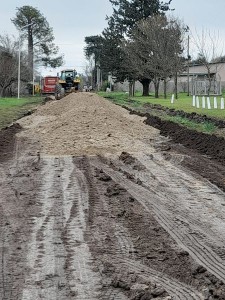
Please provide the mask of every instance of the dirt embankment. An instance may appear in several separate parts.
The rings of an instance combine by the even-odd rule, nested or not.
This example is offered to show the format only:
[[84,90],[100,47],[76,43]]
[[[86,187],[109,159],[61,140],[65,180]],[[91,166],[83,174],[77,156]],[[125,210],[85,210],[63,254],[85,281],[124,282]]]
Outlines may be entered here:
[[17,123],[16,123],[12,125],[12,126],[4,128],[5,129],[0,130],[0,163],[12,157],[13,150],[15,142],[15,135],[23,128]]
[[61,101],[56,101],[50,102],[43,106],[31,116],[25,118],[18,122],[27,130],[26,134],[34,137],[40,142],[42,153],[61,155],[81,155],[85,154],[90,155],[106,153],[116,153],[128,150],[132,148],[132,151],[139,151],[141,147],[147,151],[147,146],[145,142],[149,140],[149,136],[153,137],[158,135],[158,131],[151,127],[147,127],[143,124],[144,118],[134,115],[130,115],[126,110],[111,103],[94,94],[88,93],[82,93],[78,94],[72,94],[66,97]]
[[139,112],[129,108],[127,108],[130,112],[130,114],[135,114],[144,117],[146,117],[145,124],[152,126],[160,130],[160,134],[170,137],[175,143],[179,143],[188,148],[199,151],[202,154],[210,156],[217,161],[225,165],[225,140],[223,137],[219,137],[215,135],[205,134],[185,127],[171,121],[162,120],[162,119],[156,116],[150,115],[152,114]]
[[160,130],[160,134],[170,138],[170,140],[158,148],[163,150],[165,159],[169,160],[173,158],[173,152],[185,155],[185,159],[182,160],[181,164],[197,174],[202,176],[225,191],[225,171],[224,167],[225,163],[225,138],[203,133],[192,130],[171,121],[165,121],[156,116],[154,116],[149,113],[143,113],[123,106],[132,114],[136,114],[143,117],[146,117],[145,124],[152,126]]
[[[178,128],[164,124],[147,115],[137,116],[92,94],[72,94],[61,101],[53,101],[38,109],[34,114],[19,121],[23,129],[10,144],[2,152],[12,150],[13,156],[0,165],[1,178],[0,219],[0,294],[7,300],[53,299],[70,300],[146,300],[150,299],[165,300],[179,299],[196,300],[205,300],[224,299],[225,291],[225,223],[224,218],[225,212],[224,193],[200,176],[202,166],[208,165],[209,158],[198,153],[190,148],[186,148],[161,137],[158,130],[142,122],[154,124],[163,132],[175,135]],[[184,163],[197,166],[194,173],[183,167]],[[217,161],[217,175],[222,174],[224,167]],[[181,135],[184,141],[189,138],[186,131],[180,131],[177,138]],[[18,131],[14,125],[11,134]],[[212,161],[210,175],[214,173]]]
[[159,110],[166,112],[167,115],[172,116],[178,116],[191,120],[195,121],[197,123],[208,122],[212,123],[219,128],[225,128],[225,122],[224,120],[220,120],[216,118],[205,116],[207,115],[202,115],[198,114],[195,112],[189,113],[185,112],[182,110],[177,110],[165,107],[162,106],[158,104],[153,104],[147,103],[143,105],[143,107],[149,109],[149,108],[155,110],[155,109],[161,111]]

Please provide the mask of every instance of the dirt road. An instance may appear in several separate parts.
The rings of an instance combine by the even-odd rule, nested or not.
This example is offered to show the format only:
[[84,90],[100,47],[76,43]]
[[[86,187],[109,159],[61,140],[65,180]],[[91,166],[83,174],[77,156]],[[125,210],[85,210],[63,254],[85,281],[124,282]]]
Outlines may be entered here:
[[0,171],[1,175],[0,188],[0,300],[67,300],[71,299],[84,300],[102,300],[195,299],[225,299],[225,193],[188,167],[189,161],[199,162],[187,151],[171,150],[165,137],[160,136],[159,131],[143,123],[144,118],[130,114],[126,110],[90,93],[72,94],[60,101],[53,101],[41,107],[32,115],[21,119],[18,124],[0,134]]

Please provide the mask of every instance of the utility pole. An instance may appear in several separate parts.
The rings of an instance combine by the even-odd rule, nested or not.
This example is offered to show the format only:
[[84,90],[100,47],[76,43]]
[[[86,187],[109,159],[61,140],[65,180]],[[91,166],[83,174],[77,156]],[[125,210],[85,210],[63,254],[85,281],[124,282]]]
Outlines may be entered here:
[[188,41],[187,56],[188,61],[187,68],[187,85],[188,95],[187,93],[188,97],[190,93],[190,89],[189,80],[190,75],[189,68],[190,70],[189,65],[190,55],[189,51],[190,47],[190,37],[188,33]]
[[190,36],[189,34],[190,29],[187,25],[185,29],[184,28],[185,32],[187,32],[188,33],[188,37],[187,50],[187,94],[189,97],[190,93],[190,83],[189,85],[190,74],[189,70],[190,68],[189,64],[190,58]]
[[100,65],[98,61],[96,65],[97,69],[97,91],[100,91],[101,79],[101,74]]
[[33,26],[34,23],[30,23],[32,24],[28,24],[24,26],[21,29],[20,27],[19,34],[19,44],[18,59],[18,100],[20,97],[20,79],[21,75],[20,77],[21,73],[20,75],[21,63],[21,31],[25,28],[30,27],[28,26]]

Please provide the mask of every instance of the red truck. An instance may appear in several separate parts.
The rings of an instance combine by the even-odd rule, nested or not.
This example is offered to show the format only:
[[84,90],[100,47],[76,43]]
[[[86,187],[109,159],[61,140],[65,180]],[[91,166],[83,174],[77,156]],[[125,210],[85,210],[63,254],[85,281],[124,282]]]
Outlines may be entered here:
[[55,91],[56,85],[58,81],[58,77],[56,76],[47,76],[43,78],[42,79],[42,83],[41,90],[42,94],[55,94]]

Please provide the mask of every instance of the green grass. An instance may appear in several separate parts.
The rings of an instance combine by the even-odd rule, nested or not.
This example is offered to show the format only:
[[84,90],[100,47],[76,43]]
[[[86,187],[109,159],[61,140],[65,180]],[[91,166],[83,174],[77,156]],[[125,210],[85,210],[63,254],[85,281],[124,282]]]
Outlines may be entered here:
[[10,124],[18,119],[28,112],[30,110],[34,109],[37,105],[41,103],[43,98],[39,97],[30,97],[26,98],[22,98],[20,99],[14,98],[0,98],[0,129],[10,125]]
[[[182,110],[189,113],[194,112],[202,115],[206,115],[210,117],[213,117],[221,119],[225,119],[225,110],[217,109],[211,109],[211,110],[193,107],[192,106],[192,96],[187,96],[186,93],[180,93],[177,100],[175,98],[174,104],[171,104],[171,95],[168,95],[168,99],[164,99],[163,96],[156,98],[152,95],[148,97],[143,97],[140,93],[136,93],[135,96],[130,99],[132,101],[129,101],[129,96],[123,92],[111,92],[113,93],[100,92],[99,95],[108,98],[114,102],[120,104],[128,105],[129,103],[133,106],[141,106],[146,103],[159,104],[166,107],[170,108],[174,108],[176,110]],[[213,97],[210,97],[211,107],[213,107]],[[217,97],[218,103],[218,107],[220,107],[220,97]],[[201,104],[201,97],[200,99],[200,106]]]
[[166,116],[168,117],[163,117],[163,119],[169,120],[175,123],[177,123],[190,129],[191,129],[202,132],[211,134],[216,132],[217,128],[214,124],[210,122],[198,123],[195,122],[186,118],[178,116]]
[[[117,104],[127,106],[131,108],[138,108],[142,113],[147,109],[142,106],[146,103],[159,104],[164,107],[173,108],[176,110],[182,110],[189,113],[194,112],[212,117],[221,119],[225,119],[225,110],[215,109],[207,110],[209,109],[198,109],[192,106],[192,96],[188,96],[184,93],[180,93],[178,99],[174,101],[174,104],[171,104],[171,95],[168,95],[168,99],[164,99],[162,95],[161,97],[156,99],[153,94],[148,97],[143,97],[140,93],[136,93],[130,100],[128,94],[121,92],[113,92],[111,93],[101,92],[98,94],[104,97]],[[159,117],[164,120],[169,120],[191,129],[211,134],[216,133],[218,129],[213,123],[209,122],[198,123],[193,120],[190,120],[184,117],[178,116],[170,116],[165,113],[167,112],[151,109],[151,114]],[[211,105],[213,108],[213,99],[211,96]],[[219,108],[219,102],[218,105]]]

